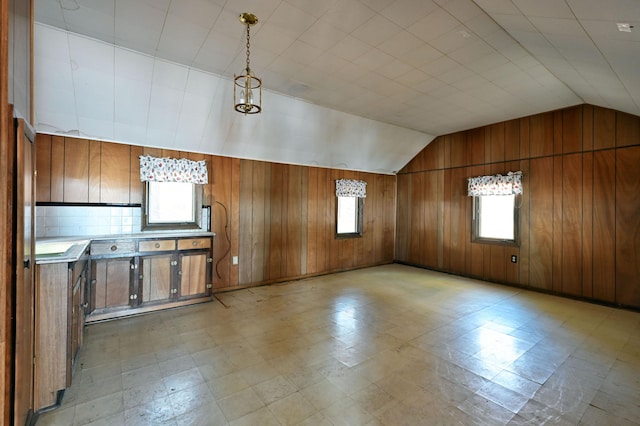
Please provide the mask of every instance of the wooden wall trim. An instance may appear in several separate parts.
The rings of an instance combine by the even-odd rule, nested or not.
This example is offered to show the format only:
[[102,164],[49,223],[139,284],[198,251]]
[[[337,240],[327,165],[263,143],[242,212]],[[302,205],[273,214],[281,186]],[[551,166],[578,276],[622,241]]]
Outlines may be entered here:
[[[73,203],[101,203],[140,204],[142,195],[139,180],[139,154],[205,159],[210,171],[210,183],[204,187],[204,201],[212,206],[212,229],[216,234],[214,245],[214,271],[213,286],[215,290],[272,282],[392,262],[394,257],[396,176],[301,166],[198,154],[60,136],[38,135],[37,153],[42,162],[38,182],[38,202]],[[364,234],[360,239],[335,239],[335,178],[365,179],[369,184],[364,207]],[[435,226],[443,221],[442,213],[434,209]],[[238,265],[233,264],[233,256],[238,256]]]
[[[634,308],[640,308],[640,292],[637,285],[640,261],[640,206],[638,202],[640,175],[638,152],[640,148],[640,117],[591,105],[581,105],[438,137],[434,140],[398,173],[396,261],[463,275]],[[520,247],[493,246],[470,242],[470,202],[464,193],[464,178],[485,174],[503,173],[519,169],[524,172],[522,205],[520,209]],[[444,214],[444,222],[431,215],[432,210]],[[518,266],[510,262],[511,254],[518,256]],[[456,256],[464,257],[464,261],[457,261]]]
[[[8,101],[8,86],[9,0],[0,0],[0,168],[7,177],[0,186],[0,202],[3,206],[0,210],[0,221],[3,225],[4,232],[0,242],[0,258],[2,266],[0,268],[0,283],[12,284],[12,243],[13,239],[12,228],[12,213],[11,209],[13,194],[12,187],[13,165],[13,146],[12,127],[13,114]],[[13,360],[11,353],[11,336],[10,327],[12,314],[11,309],[11,285],[3,285],[0,296],[0,353],[2,357],[0,361],[0,404],[3,410],[0,424],[9,424],[12,401],[10,396],[11,386],[11,367]]]

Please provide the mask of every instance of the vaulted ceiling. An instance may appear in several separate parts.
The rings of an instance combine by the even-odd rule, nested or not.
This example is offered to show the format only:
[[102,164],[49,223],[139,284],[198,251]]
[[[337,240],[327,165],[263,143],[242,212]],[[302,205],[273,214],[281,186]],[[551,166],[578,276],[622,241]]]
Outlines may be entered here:
[[[636,0],[72,0],[35,0],[35,48],[36,127],[38,131],[259,159],[391,173],[398,170],[435,136],[580,103],[588,103],[640,115],[640,2]],[[264,82],[264,113],[247,118],[233,111],[231,78],[245,67],[245,27],[237,20],[240,12],[253,12],[260,20],[251,30],[251,66]],[[630,31],[620,31],[617,24],[630,24]]]

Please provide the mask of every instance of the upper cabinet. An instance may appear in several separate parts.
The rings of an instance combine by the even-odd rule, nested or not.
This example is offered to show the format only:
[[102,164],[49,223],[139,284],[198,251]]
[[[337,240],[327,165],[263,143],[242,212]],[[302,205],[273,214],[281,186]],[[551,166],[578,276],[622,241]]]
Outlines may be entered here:
[[141,184],[137,176],[139,172],[139,156],[142,152],[142,148],[128,145],[95,141],[42,134],[37,135],[37,202],[140,204],[141,200]]

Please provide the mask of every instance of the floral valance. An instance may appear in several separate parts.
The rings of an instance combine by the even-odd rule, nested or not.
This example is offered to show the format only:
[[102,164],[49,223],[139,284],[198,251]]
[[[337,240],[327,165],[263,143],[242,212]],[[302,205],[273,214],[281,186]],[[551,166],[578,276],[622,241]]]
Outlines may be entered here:
[[363,181],[347,179],[336,180],[336,196],[341,197],[353,197],[366,198],[366,187],[367,183]]
[[200,184],[208,184],[208,173],[205,160],[198,161],[194,161],[186,159],[162,158],[140,155],[140,181],[169,182],[180,182]]
[[521,170],[516,172],[510,172],[505,176],[498,174],[497,175],[483,176],[468,178],[468,196],[495,195],[509,195],[522,193],[522,174]]

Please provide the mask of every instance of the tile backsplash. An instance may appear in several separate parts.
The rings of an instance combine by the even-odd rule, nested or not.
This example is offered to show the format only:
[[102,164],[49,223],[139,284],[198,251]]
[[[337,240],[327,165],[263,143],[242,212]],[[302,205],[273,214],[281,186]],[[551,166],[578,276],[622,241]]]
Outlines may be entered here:
[[[123,235],[140,233],[142,226],[142,207],[98,206],[36,206],[36,238],[51,237],[85,236]],[[208,209],[203,209],[202,223],[209,224]],[[203,230],[209,229],[205,224]]]

